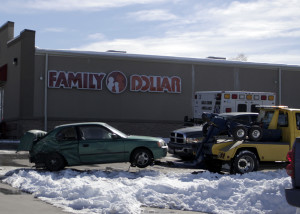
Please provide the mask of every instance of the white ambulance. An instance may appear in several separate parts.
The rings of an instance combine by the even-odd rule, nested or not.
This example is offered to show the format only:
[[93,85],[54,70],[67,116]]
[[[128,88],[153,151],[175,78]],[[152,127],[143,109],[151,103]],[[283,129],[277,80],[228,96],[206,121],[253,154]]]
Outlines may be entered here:
[[276,94],[271,92],[261,92],[239,91],[196,91],[195,94],[193,110],[194,110],[194,122],[201,120],[203,112],[216,113],[241,112],[257,112],[256,105],[275,105],[276,99]]

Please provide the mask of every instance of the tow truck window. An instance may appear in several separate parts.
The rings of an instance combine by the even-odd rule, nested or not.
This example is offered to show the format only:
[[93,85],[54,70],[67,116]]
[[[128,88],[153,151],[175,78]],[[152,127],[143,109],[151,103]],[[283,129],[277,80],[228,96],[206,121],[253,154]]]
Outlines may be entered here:
[[283,112],[280,112],[278,118],[278,126],[281,127],[288,127],[288,114],[284,114]]
[[274,111],[261,111],[258,117],[258,122],[264,123],[263,124],[263,125],[266,129],[268,127],[273,117],[274,113]]
[[296,113],[296,125],[298,130],[300,130],[300,113]]

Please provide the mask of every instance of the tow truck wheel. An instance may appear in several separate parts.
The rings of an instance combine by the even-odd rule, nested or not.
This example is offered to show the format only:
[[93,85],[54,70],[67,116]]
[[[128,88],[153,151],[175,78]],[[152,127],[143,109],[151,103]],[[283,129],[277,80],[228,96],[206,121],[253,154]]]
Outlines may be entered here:
[[262,137],[262,129],[260,127],[255,125],[256,126],[252,126],[249,130],[249,132],[248,136],[251,141],[259,141]]
[[234,140],[244,140],[246,138],[247,134],[247,130],[244,126],[240,125],[238,125],[233,131],[232,135],[233,135]]
[[250,172],[255,171],[258,169],[258,164],[259,166],[258,160],[256,156],[253,152],[247,150],[243,150],[237,154],[232,164],[231,170],[230,170],[232,174],[237,174],[235,173],[242,174]]

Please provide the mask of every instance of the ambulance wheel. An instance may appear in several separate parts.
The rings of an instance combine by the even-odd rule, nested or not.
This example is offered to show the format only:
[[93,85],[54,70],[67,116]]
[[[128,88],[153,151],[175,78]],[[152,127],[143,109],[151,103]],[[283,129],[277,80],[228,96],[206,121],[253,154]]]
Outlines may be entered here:
[[240,125],[239,125],[235,128],[234,129],[232,133],[234,140],[244,140],[246,138],[247,134],[247,130],[244,126]]
[[233,161],[230,172],[233,174],[239,173],[237,174],[242,174],[250,172],[257,171],[259,164],[258,160],[256,156],[253,152],[246,150],[242,150],[244,151],[240,151],[236,156]]
[[262,131],[261,127],[260,127],[256,125],[255,125],[253,126],[249,129],[249,131],[248,136],[251,141],[259,141],[262,137]]

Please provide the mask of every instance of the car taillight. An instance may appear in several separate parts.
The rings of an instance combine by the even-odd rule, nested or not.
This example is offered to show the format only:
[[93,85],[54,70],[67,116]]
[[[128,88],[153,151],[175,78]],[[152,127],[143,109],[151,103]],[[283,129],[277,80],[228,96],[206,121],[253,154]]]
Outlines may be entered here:
[[287,153],[287,160],[291,163],[287,165],[286,170],[287,174],[293,178],[294,178],[295,173],[294,164],[294,149],[293,149]]

